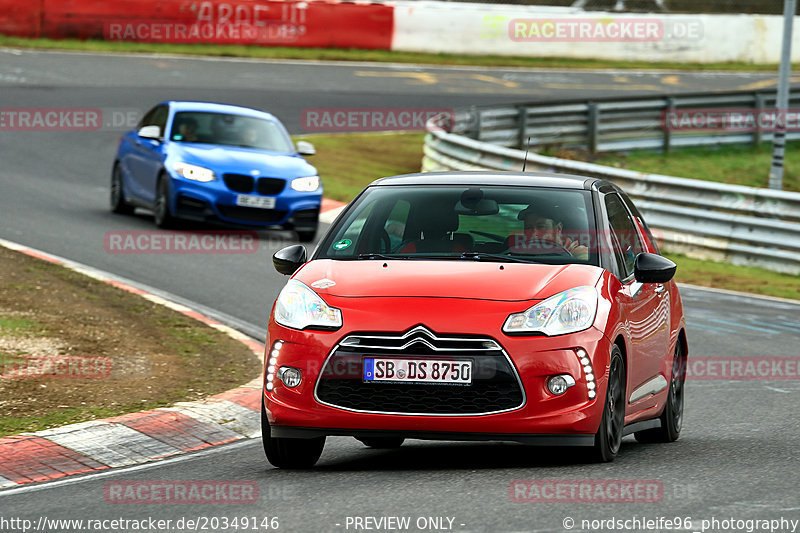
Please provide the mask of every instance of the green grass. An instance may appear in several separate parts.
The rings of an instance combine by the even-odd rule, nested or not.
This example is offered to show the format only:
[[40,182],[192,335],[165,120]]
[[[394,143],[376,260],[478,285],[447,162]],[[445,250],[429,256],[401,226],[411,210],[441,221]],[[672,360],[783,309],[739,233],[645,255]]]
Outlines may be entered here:
[[[763,143],[757,147],[749,146],[697,147],[674,150],[668,154],[641,152],[635,152],[628,154],[608,154],[595,160],[599,164],[645,172],[757,187],[768,187],[768,177],[772,159],[772,143]],[[787,144],[784,172],[784,190],[800,191],[800,142],[791,142]]]
[[675,281],[693,284],[791,299],[800,299],[800,276],[778,273],[759,268],[735,266],[729,264],[694,259],[681,255],[664,253],[664,255],[678,264]]
[[36,333],[43,331],[45,329],[43,325],[34,320],[26,318],[6,317],[0,317],[0,335],[20,335]]
[[[497,67],[562,68],[589,69],[651,69],[761,71],[777,72],[778,64],[722,63],[698,64],[679,62],[662,62],[658,63],[560,58],[539,58],[399,52],[376,50],[280,47],[236,45],[188,44],[118,42],[68,39],[63,40],[45,39],[28,39],[0,35],[0,46],[7,47],[112,53],[148,53],[276,59],[322,60],[331,61],[368,61],[428,64],[465,65]],[[793,70],[800,70],[800,64],[793,65]]]
[[391,134],[375,133],[366,134],[361,133],[326,135],[314,135],[296,136],[295,140],[302,139],[313,143],[318,154],[308,160],[318,169],[322,178],[326,197],[331,199],[347,202],[362,190],[367,184],[381,177],[412,172],[419,172],[421,167],[424,132]]

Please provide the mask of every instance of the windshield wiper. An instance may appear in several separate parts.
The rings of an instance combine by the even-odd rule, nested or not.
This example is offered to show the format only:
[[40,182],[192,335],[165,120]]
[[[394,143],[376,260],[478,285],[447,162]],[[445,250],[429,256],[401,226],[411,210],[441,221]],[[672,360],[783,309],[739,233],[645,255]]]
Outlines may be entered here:
[[463,252],[460,257],[463,259],[485,260],[501,262],[531,263],[539,263],[536,261],[506,255],[475,252]]
[[410,257],[403,255],[388,255],[377,253],[362,253],[357,256],[357,259],[362,260],[368,260],[381,259],[388,260],[403,259],[407,259]]

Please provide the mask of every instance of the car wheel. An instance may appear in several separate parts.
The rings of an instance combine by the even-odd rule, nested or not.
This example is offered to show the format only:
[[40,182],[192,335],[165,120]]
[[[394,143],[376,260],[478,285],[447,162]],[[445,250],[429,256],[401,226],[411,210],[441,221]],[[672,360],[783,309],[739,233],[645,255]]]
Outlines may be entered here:
[[401,437],[366,437],[362,438],[356,437],[357,440],[361,442],[366,446],[372,448],[387,449],[400,447],[403,443],[405,439]]
[[122,172],[118,164],[115,164],[112,174],[110,193],[110,200],[111,212],[119,214],[132,214],[135,208],[125,201],[122,177]]
[[678,342],[674,353],[671,379],[666,403],[660,419],[662,427],[638,432],[634,434],[637,441],[642,443],[667,442],[673,442],[679,438],[682,426],[684,406],[684,391],[686,371],[686,359],[681,342]]
[[312,242],[316,236],[317,230],[316,228],[312,230],[297,231],[298,239],[301,242]]
[[321,437],[309,439],[275,438],[271,436],[270,427],[265,408],[262,400],[261,416],[262,441],[266,457],[274,467],[288,469],[304,469],[313,467],[321,455],[325,442],[325,437]]
[[625,368],[620,348],[614,344],[611,353],[609,375],[604,408],[601,422],[595,437],[595,443],[590,456],[594,462],[610,462],[614,460],[620,448],[623,435],[625,411]]
[[156,225],[160,228],[165,229],[172,227],[175,223],[175,219],[170,211],[169,200],[169,186],[167,177],[163,176],[159,180],[157,185],[156,198],[154,210],[154,217]]

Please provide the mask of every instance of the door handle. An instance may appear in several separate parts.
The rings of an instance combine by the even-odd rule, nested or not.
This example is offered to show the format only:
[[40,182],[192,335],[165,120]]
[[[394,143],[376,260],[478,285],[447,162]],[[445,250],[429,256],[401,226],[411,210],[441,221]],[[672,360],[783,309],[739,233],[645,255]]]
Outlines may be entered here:
[[654,292],[657,294],[663,293],[665,291],[665,287],[663,284],[659,284],[655,287]]

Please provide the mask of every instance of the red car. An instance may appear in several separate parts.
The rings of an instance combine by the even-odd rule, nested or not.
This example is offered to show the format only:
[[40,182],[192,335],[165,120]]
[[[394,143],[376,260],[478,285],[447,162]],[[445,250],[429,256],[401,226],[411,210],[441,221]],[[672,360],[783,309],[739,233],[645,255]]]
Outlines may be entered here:
[[262,413],[263,442],[268,461],[279,468],[311,468],[321,455],[327,435],[352,436],[370,447],[397,447],[407,438],[446,440],[503,440],[547,446],[583,446],[595,461],[613,461],[624,435],[634,433],[638,441],[675,441],[682,424],[687,344],[681,299],[673,277],[677,265],[662,256],[641,215],[625,193],[611,183],[594,178],[539,173],[451,172],[404,175],[380,179],[368,186],[338,218],[309,260],[301,244],[283,249],[272,258],[278,272],[293,275],[277,299],[269,321]]

